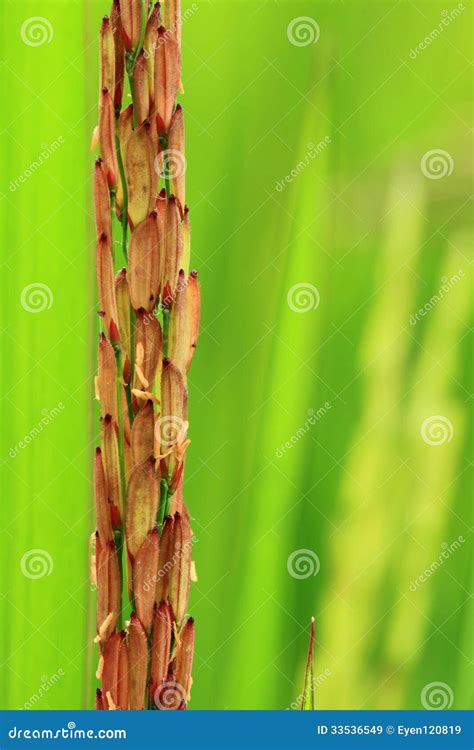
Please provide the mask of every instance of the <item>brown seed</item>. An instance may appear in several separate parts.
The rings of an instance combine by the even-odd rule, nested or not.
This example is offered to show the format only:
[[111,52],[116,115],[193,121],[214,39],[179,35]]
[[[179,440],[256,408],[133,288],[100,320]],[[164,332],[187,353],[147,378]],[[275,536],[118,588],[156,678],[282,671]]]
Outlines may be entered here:
[[136,610],[138,616],[147,634],[150,633],[153,618],[153,614],[155,602],[156,574],[158,564],[159,550],[159,539],[156,527],[147,536],[138,550],[133,566],[133,586]]
[[150,121],[146,120],[131,133],[125,148],[125,167],[128,190],[128,213],[131,224],[134,228],[149,215],[153,208],[155,197],[155,189],[157,177],[154,167],[155,152],[153,147],[152,130]]
[[158,505],[158,481],[153,458],[150,458],[133,469],[128,483],[125,528],[128,552],[132,563],[148,533],[153,529],[155,523]]
[[192,272],[187,280],[182,269],[179,276],[175,297],[171,310],[168,340],[168,357],[185,375],[189,367],[196,346],[200,313],[200,295],[196,272]]
[[110,512],[110,507],[107,494],[107,488],[102,459],[102,453],[99,447],[96,451],[94,466],[94,489],[96,508],[97,527],[101,545],[104,546],[113,539],[113,535]]
[[182,206],[185,206],[185,175],[186,169],[184,131],[184,119],[181,105],[178,105],[175,110],[171,119],[168,138],[167,148],[169,152],[169,158],[170,164],[169,171],[172,191],[176,196]]
[[111,22],[107,16],[103,18],[100,34],[100,87],[101,91],[105,88],[111,92],[115,92],[115,48],[113,32]]
[[130,243],[129,258],[129,286],[131,303],[135,310],[142,308],[148,312],[153,310],[157,302],[160,289],[160,248],[158,242],[157,214],[155,210],[145,218],[133,231]]
[[102,453],[107,486],[108,499],[111,506],[112,524],[115,529],[119,527],[122,514],[122,506],[123,502],[120,475],[119,452],[116,428],[109,414],[102,418]]
[[132,458],[134,466],[145,461],[148,458],[153,455],[154,449],[154,414],[153,403],[150,399],[138,412],[134,420],[131,432],[131,440]]
[[115,68],[114,106],[117,111],[121,107],[124,82],[124,59],[123,36],[120,14],[120,7],[119,0],[113,0],[110,18],[110,24],[112,29],[114,40]]
[[100,158],[95,161],[94,180],[94,202],[95,214],[96,232],[98,240],[104,234],[109,238],[111,235],[111,209],[109,188],[103,162]]
[[99,137],[100,151],[104,164],[108,184],[110,189],[115,189],[117,184],[118,170],[118,166],[115,147],[115,125],[114,106],[112,96],[108,89],[104,88],[101,92],[99,110]]
[[105,336],[102,333],[99,340],[98,363],[98,388],[99,392],[101,416],[111,415],[113,422],[117,423],[117,372],[115,356],[113,348]]
[[118,317],[115,294],[113,263],[111,248],[111,240],[108,235],[102,234],[97,243],[96,261],[98,285],[98,290],[100,309],[103,314],[104,326],[106,333],[111,341],[115,338],[117,327]]
[[179,626],[184,618],[188,604],[189,595],[191,564],[192,542],[192,536],[188,518],[175,512],[171,546],[172,552],[171,562],[172,566],[169,572],[169,578],[168,597],[176,621]]
[[151,655],[151,687],[152,699],[161,682],[166,679],[170,657],[172,626],[172,621],[169,606],[166,602],[162,601],[156,609],[154,618],[153,629],[153,635]]
[[131,710],[143,710],[145,706],[148,666],[148,647],[147,636],[143,627],[136,614],[132,612],[128,633],[128,643],[130,668],[129,685],[129,701]]
[[189,618],[180,633],[179,640],[173,665],[173,673],[176,681],[184,690],[187,701],[190,697],[192,665],[194,652],[195,626],[193,618]]
[[179,57],[179,50],[177,42],[173,35],[168,33],[164,27],[160,27],[158,31],[157,43],[155,51],[154,72],[154,108],[157,114],[157,123],[159,132],[164,133],[168,131],[180,82]]
[[135,374],[134,387],[147,391],[155,388],[158,393],[160,392],[162,361],[163,344],[161,327],[155,315],[139,310],[137,314],[137,318],[135,328],[135,361],[136,365]]

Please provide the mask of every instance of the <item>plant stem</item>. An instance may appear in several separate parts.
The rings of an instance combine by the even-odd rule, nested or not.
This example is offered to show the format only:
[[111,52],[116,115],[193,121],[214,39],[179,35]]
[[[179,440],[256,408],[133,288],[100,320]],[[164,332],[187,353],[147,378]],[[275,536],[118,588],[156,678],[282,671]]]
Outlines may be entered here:
[[160,500],[158,513],[157,520],[157,527],[159,532],[161,533],[164,521],[169,512],[169,508],[171,495],[170,496],[169,491],[168,478],[163,477],[160,482]]
[[[121,182],[122,186],[123,202],[121,209],[122,243],[122,248],[125,266],[127,264],[128,260],[127,238],[128,222],[128,189],[122,157],[118,132],[118,117],[116,117],[115,136],[115,141],[117,158]],[[114,218],[114,207],[112,204],[112,223]],[[113,203],[115,202],[115,194]]]

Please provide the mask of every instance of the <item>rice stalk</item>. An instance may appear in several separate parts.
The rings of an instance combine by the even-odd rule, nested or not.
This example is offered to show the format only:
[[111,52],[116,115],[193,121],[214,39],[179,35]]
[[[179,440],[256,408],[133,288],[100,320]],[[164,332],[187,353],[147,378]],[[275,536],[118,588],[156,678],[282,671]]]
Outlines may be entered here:
[[315,625],[315,620],[312,616],[310,623],[310,635],[305,670],[303,691],[300,697],[300,710],[315,710],[315,685],[314,662],[314,647]]
[[[188,438],[187,401],[187,374],[195,348],[199,323],[200,297],[197,273],[189,270],[190,232],[185,196],[184,122],[182,106],[175,102],[181,85],[181,0],[167,0],[163,14],[158,3],[151,8],[147,0],[114,0],[110,17],[104,17],[100,33],[100,68],[99,121],[92,140],[101,153],[95,164],[94,189],[100,330],[96,394],[100,404],[101,446],[96,449],[94,472],[96,515],[92,572],[97,584],[97,642],[99,650],[97,709],[185,709],[189,700],[194,643],[194,621],[187,613],[192,564],[192,532],[183,494],[183,477]],[[128,82],[131,102],[123,101]]]

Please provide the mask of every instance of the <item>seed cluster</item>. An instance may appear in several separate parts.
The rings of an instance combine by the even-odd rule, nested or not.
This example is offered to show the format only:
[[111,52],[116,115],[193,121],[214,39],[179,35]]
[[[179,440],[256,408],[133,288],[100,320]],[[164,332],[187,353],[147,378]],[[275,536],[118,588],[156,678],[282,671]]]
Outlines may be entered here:
[[[187,403],[187,374],[196,344],[199,323],[200,297],[197,273],[189,270],[190,241],[189,216],[185,201],[184,119],[182,107],[175,102],[181,85],[181,0],[167,0],[162,13],[159,3],[150,8],[148,0],[114,0],[110,17],[104,17],[100,34],[100,74],[99,119],[92,143],[101,151],[94,170],[94,197],[97,240],[96,263],[101,326],[96,384],[101,416],[101,446],[95,451],[94,482],[97,526],[93,541],[92,573],[97,585],[97,639],[100,654],[98,672],[101,683],[96,703],[98,709],[184,709],[189,701],[194,643],[194,621],[186,615],[192,571],[192,532],[183,494],[183,475],[188,438]],[[125,80],[129,78],[130,104],[123,106]],[[113,224],[120,228],[120,240],[114,240]]]

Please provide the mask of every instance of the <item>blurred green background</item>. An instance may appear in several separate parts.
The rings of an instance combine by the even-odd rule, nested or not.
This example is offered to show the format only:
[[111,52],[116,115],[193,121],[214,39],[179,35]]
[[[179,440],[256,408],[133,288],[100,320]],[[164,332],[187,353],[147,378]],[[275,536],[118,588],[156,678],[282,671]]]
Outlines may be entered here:
[[[203,302],[202,332],[190,375],[191,446],[187,465],[186,499],[192,513],[198,582],[193,588],[191,608],[198,626],[191,708],[288,708],[301,692],[310,615],[316,615],[317,706],[321,708],[422,708],[422,689],[437,681],[455,709],[470,707],[472,616],[470,562],[472,422],[468,410],[472,372],[468,333],[472,315],[470,264],[472,233],[470,204],[472,141],[471,6],[444,2],[221,2],[184,2],[184,107],[187,120],[188,200],[191,208],[194,264],[200,271]],[[94,524],[91,508],[91,458],[98,434],[93,396],[96,332],[90,138],[97,116],[97,39],[101,16],[110,9],[102,0],[3,0],[1,7],[1,139],[2,353],[0,663],[2,708],[90,708],[95,687],[94,598],[88,578],[88,540]],[[432,165],[430,151],[444,151]]]

